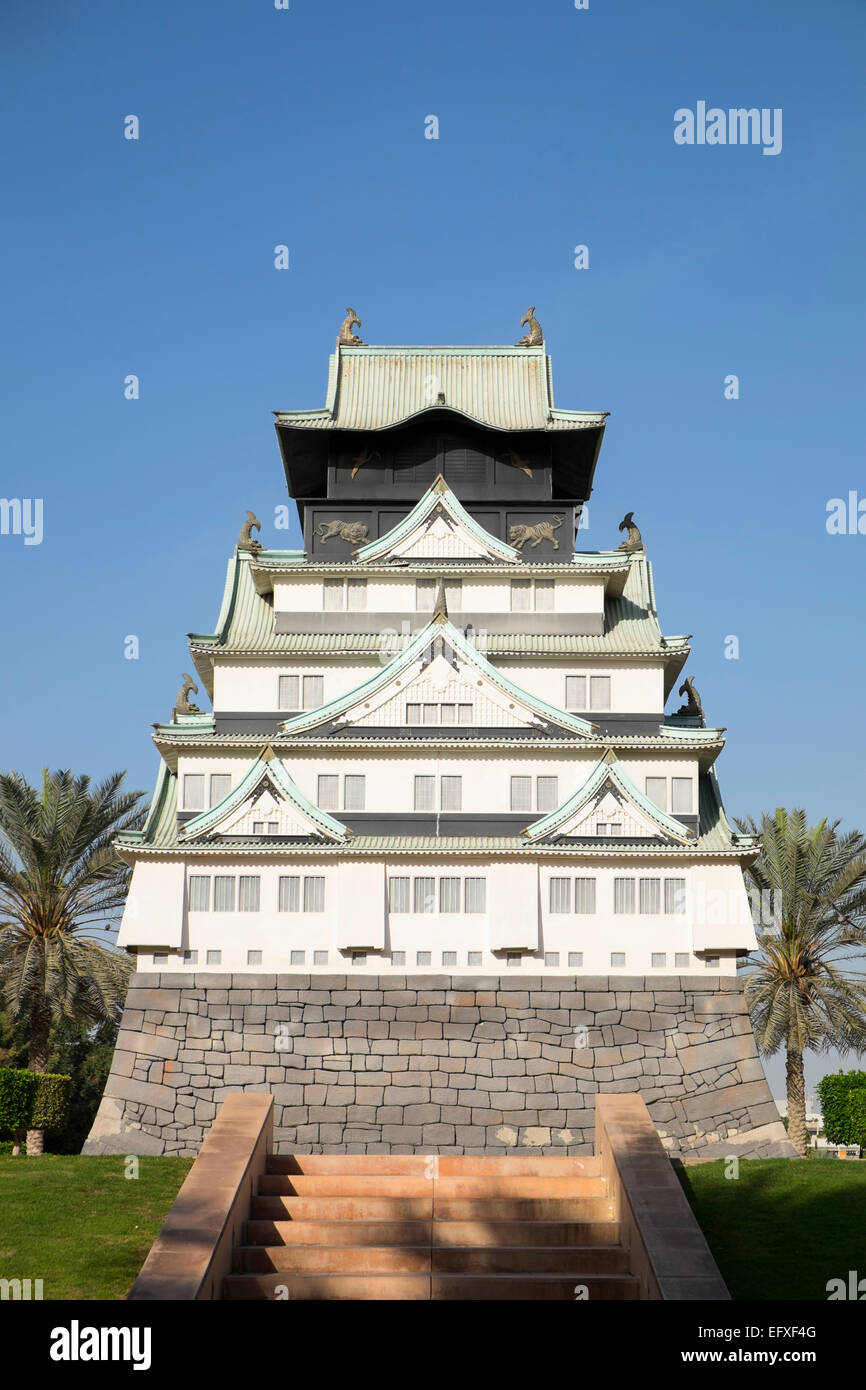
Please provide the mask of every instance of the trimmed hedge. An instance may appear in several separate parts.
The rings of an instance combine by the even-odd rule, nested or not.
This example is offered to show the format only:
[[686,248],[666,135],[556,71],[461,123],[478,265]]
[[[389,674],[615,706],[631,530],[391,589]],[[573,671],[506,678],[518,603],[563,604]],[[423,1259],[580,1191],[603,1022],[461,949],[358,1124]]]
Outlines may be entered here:
[[54,1130],[62,1128],[66,1123],[71,1080],[70,1076],[36,1073],[25,1069],[11,1068],[0,1068],[0,1133],[19,1134],[29,1129]]
[[866,1149],[866,1072],[860,1071],[841,1072],[826,1074],[818,1084],[817,1091],[821,1102],[825,1137],[832,1143],[851,1144],[856,1143]]

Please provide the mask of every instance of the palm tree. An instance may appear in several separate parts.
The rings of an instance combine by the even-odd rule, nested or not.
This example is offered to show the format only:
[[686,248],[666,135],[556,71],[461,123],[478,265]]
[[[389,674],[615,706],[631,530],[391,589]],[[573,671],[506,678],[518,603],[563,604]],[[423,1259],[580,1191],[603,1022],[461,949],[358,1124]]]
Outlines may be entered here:
[[[131,964],[125,953],[107,948],[88,934],[119,910],[125,899],[130,871],[119,858],[112,844],[115,833],[140,827],[145,812],[138,809],[142,793],[119,790],[125,774],[116,772],[92,788],[90,777],[44,770],[41,794],[18,773],[0,775],[0,1005],[27,1027],[29,1068],[40,1073],[46,1071],[52,1025],[63,1018],[93,1025],[113,1017],[125,993]],[[43,1151],[43,1132],[33,1130],[27,1136],[27,1154]]]
[[838,833],[839,821],[808,826],[805,811],[779,809],[771,816],[764,814],[759,827],[752,818],[736,821],[741,832],[762,836],[762,854],[746,872],[764,904],[772,903],[772,915],[762,911],[756,929],[759,950],[745,962],[745,993],[759,1050],[768,1057],[785,1045],[789,1138],[802,1157],[809,1153],[805,1121],[804,1053],[808,1048],[822,1053],[834,1048],[842,1052],[866,1049],[866,987],[859,972],[846,968],[845,961],[862,956],[866,942],[866,838],[857,831]]

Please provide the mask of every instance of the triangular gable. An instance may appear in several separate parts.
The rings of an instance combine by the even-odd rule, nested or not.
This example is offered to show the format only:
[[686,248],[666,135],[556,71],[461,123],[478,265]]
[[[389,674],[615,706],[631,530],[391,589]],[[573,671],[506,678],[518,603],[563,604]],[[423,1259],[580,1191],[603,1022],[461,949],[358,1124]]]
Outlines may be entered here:
[[345,826],[309,801],[296,785],[272,750],[268,749],[251,766],[239,784],[216,805],[185,823],[181,828],[182,839],[191,840],[206,835],[241,837],[254,835],[253,824],[262,821],[269,825],[276,822],[278,836],[325,838],[343,843],[351,834]]
[[407,720],[406,704],[441,703],[472,706],[471,716],[459,722],[476,727],[543,728],[549,725],[590,736],[594,726],[577,715],[556,708],[521,688],[491,664],[448,618],[440,605],[434,618],[407,643],[374,677],[324,705],[285,721],[281,727],[285,733],[302,733],[324,725],[404,728]]
[[471,517],[440,474],[405,518],[383,536],[359,548],[354,555],[358,562],[420,559],[482,559],[490,561],[519,563],[521,558],[517,550],[490,534]]
[[694,842],[693,833],[679,821],[663,811],[641,792],[622,767],[612,751],[608,751],[594,768],[584,783],[558,808],[527,827],[522,834],[531,842],[564,837],[582,838],[597,836],[599,823],[609,827],[614,824],[622,827],[616,832],[617,838],[668,838],[682,844]]

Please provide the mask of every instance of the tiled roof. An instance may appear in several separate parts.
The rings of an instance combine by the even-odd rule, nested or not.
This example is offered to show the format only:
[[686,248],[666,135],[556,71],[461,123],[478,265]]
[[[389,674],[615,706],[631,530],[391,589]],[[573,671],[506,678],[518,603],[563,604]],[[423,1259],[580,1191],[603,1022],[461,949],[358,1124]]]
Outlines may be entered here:
[[[251,571],[264,563],[260,555],[251,563],[247,555],[236,555],[229,561],[222,604],[215,632],[189,634],[191,654],[208,692],[212,694],[212,659],[214,655],[278,658],[299,655],[353,655],[378,654],[382,649],[381,633],[340,633],[274,634],[273,598],[257,591]],[[687,636],[663,637],[658,622],[652,588],[651,565],[642,555],[631,559],[622,597],[606,599],[607,631],[601,635],[561,634],[487,634],[486,654],[491,661],[509,656],[664,657],[673,664],[672,678],[679,672],[689,652]],[[581,561],[612,560],[618,568],[623,559],[615,555],[580,556]],[[503,566],[503,572],[513,572],[513,566]],[[442,573],[431,565],[429,573]],[[533,564],[533,572],[543,567]],[[339,572],[348,572],[344,564]]]
[[150,815],[143,831],[126,833],[117,837],[118,848],[132,851],[168,852],[189,855],[219,850],[268,857],[314,853],[335,856],[366,854],[458,853],[462,854],[497,853],[546,857],[565,854],[585,858],[616,858],[622,854],[685,857],[719,854],[734,857],[755,854],[756,842],[750,837],[736,834],[726,818],[714,773],[701,774],[699,795],[701,834],[688,845],[652,844],[642,841],[608,843],[598,840],[542,845],[529,843],[525,837],[465,836],[356,835],[343,844],[314,841],[273,842],[270,836],[259,839],[204,839],[193,845],[179,840],[177,822],[177,777],[162,763]]
[[330,360],[328,399],[324,411],[277,412],[277,423],[298,428],[370,430],[388,428],[431,408],[441,392],[446,406],[485,426],[505,430],[564,430],[597,429],[603,425],[607,413],[554,410],[551,364],[542,347],[490,346],[468,347],[366,346],[340,346]]

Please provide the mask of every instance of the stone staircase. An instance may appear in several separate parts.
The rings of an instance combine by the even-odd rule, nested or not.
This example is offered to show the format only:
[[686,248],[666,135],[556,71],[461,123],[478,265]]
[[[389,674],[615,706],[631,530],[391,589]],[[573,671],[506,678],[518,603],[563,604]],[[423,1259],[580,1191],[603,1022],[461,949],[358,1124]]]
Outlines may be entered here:
[[501,1300],[630,1300],[639,1298],[639,1280],[628,1272],[628,1255],[620,1242],[620,1229],[598,1158],[425,1156],[414,1155],[269,1155],[243,1231],[243,1243],[234,1249],[233,1272],[225,1277],[222,1294],[228,1300]]

